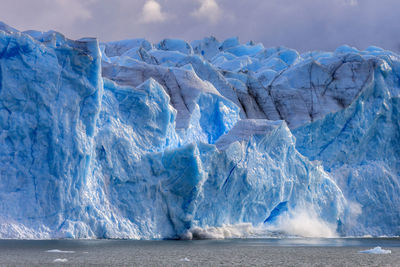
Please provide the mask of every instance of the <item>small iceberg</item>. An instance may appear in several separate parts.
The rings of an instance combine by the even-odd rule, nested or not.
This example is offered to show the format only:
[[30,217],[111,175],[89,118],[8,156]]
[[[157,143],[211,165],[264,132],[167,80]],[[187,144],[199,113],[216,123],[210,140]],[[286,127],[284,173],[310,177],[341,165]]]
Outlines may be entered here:
[[390,254],[391,252],[391,250],[385,250],[378,246],[376,247],[375,248],[363,251],[360,251],[360,253],[373,254]]
[[62,258],[58,258],[56,259],[52,262],[56,262],[63,263],[68,262],[68,259]]
[[75,253],[75,251],[66,251],[55,249],[51,249],[53,250],[48,250],[45,252],[52,253]]

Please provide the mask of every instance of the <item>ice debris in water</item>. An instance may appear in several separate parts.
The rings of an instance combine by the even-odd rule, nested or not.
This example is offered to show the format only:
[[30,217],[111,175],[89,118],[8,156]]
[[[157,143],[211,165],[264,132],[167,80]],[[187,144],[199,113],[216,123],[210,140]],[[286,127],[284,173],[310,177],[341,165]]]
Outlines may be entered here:
[[53,250],[48,250],[45,252],[52,253],[75,253],[75,251],[67,251],[56,249],[51,249]]
[[372,249],[361,251],[360,252],[360,253],[371,254],[390,254],[391,252],[391,250],[385,250],[383,249],[379,246],[376,247]]
[[56,260],[55,258],[53,262],[58,263],[63,263],[68,262],[68,259],[64,258],[57,258]]
[[[57,32],[19,31],[0,22],[0,204],[0,238],[123,238],[146,239],[178,238],[185,235],[226,237],[247,236],[254,229],[264,228],[291,235],[321,236],[350,235],[394,235],[399,232],[400,212],[400,163],[399,97],[400,57],[395,53],[374,47],[362,51],[343,45],[332,52],[309,52],[301,54],[292,49],[281,47],[268,48],[252,42],[242,45],[236,37],[220,42],[212,37],[188,43],[182,40],[166,39],[156,44],[140,39],[101,43],[91,37],[73,41]],[[311,227],[302,227],[303,222],[318,222]]]

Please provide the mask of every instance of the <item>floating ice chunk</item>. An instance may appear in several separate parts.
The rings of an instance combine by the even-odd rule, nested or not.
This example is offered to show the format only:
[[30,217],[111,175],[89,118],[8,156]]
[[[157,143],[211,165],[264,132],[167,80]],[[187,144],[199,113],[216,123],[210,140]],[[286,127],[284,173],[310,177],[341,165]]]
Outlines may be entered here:
[[385,250],[383,249],[379,246],[376,247],[372,249],[361,251],[360,252],[360,253],[371,254],[390,254],[391,252],[391,250]]
[[70,253],[75,253],[75,251],[67,251],[56,249],[51,249],[53,250],[48,250],[45,252],[52,253],[67,253],[72,254]]
[[68,259],[62,258],[58,258],[53,261],[54,262],[58,262],[63,263],[68,262]]

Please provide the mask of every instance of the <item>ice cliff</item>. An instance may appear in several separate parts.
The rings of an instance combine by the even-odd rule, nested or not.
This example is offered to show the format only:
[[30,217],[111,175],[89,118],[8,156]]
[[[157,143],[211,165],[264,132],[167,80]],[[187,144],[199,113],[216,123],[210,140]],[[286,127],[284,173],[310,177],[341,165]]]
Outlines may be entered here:
[[0,238],[123,238],[146,239],[224,237],[259,235],[343,236],[354,235],[400,235],[400,139],[399,94],[400,56],[376,47],[369,47],[364,52],[348,46],[339,47],[335,52],[310,52],[302,54],[284,47],[264,48],[262,44],[240,44],[236,37],[220,42],[212,37],[188,43],[182,40],[166,39],[157,44],[140,39],[102,43],[90,38],[73,41],[56,32],[19,31],[0,22]]

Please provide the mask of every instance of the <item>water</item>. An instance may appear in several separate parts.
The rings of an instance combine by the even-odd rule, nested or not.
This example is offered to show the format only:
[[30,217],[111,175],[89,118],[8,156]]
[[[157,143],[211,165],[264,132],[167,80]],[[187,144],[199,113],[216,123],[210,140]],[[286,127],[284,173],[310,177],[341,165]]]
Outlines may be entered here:
[[[350,239],[246,239],[224,240],[176,241],[141,241],[119,240],[59,240],[37,241],[15,240],[0,240],[0,266],[33,266],[70,265],[74,266],[89,265],[112,266],[400,266],[400,239],[396,238],[378,239],[371,238],[359,239]],[[377,246],[391,250],[392,254],[382,255],[374,255],[358,253],[360,251],[369,249]]]

